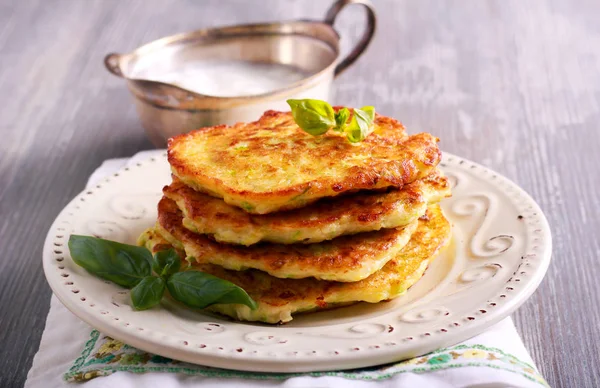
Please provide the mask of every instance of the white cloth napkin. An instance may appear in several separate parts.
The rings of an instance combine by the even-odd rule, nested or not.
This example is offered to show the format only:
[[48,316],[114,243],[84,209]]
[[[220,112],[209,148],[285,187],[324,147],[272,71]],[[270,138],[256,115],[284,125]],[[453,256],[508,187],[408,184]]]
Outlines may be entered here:
[[[506,387],[542,387],[548,385],[537,371],[515,328],[511,318],[506,318],[483,333],[461,344],[434,355],[421,357],[398,364],[351,373],[337,373],[286,376],[277,375],[257,377],[247,373],[220,370],[193,366],[146,369],[135,365],[113,368],[108,375],[89,379],[91,375],[83,368],[81,375],[87,381],[82,384],[86,388],[130,387],[161,388],[204,386],[209,387],[283,387],[288,388],[311,387],[360,387],[387,388],[422,387],[441,388],[460,387],[483,388]],[[72,314],[56,298],[52,296],[50,308],[40,346],[28,375],[25,388],[73,387],[82,385],[66,381],[65,374],[79,365],[90,364],[94,367],[101,363],[88,352],[87,358],[80,358],[86,344],[97,351],[107,347],[106,339]],[[144,151],[129,159],[114,159],[105,161],[89,178],[88,187],[124,166],[152,156],[159,156],[162,151]],[[90,333],[96,333],[97,342],[90,342]],[[138,352],[130,348],[129,352]]]

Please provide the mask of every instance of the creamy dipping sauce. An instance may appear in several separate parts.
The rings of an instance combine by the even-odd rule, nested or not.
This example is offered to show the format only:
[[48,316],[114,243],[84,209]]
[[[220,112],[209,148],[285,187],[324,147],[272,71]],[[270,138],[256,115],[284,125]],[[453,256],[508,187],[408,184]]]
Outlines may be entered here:
[[262,94],[284,88],[311,75],[307,72],[292,66],[272,63],[255,63],[244,61],[233,61],[209,60],[205,61],[187,63],[176,70],[160,74],[138,74],[146,79],[172,84],[200,94],[222,97],[232,97]]

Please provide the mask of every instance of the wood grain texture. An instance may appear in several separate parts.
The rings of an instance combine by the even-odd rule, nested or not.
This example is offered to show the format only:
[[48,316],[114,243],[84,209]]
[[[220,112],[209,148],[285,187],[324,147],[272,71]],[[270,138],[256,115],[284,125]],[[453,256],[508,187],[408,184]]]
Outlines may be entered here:
[[[443,149],[481,163],[516,181],[538,201],[551,223],[554,240],[554,257],[547,277],[533,297],[515,314],[517,325],[540,370],[553,387],[600,387],[599,307],[600,207],[599,192],[600,98],[600,1],[526,1],[376,0],[380,18],[376,40],[362,58],[336,81],[336,103],[357,106],[372,104],[382,113],[399,118],[412,132],[429,131],[441,137]],[[111,51],[125,52],[161,36],[207,26],[308,17],[321,19],[329,2],[305,0],[252,2],[227,0],[203,1],[119,0],[0,0],[0,273],[0,387],[22,386],[42,333],[50,295],[41,267],[41,249],[46,231],[62,207],[83,188],[89,174],[106,158],[129,156],[149,147],[124,83],[106,72],[101,64],[104,54]],[[338,24],[346,49],[360,34],[361,12],[344,11]]]

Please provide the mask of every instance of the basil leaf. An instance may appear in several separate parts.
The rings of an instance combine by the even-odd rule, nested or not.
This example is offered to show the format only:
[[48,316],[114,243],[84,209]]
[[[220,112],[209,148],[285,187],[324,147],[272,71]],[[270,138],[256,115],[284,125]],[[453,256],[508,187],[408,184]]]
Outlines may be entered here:
[[369,125],[372,125],[374,121],[375,117],[375,108],[372,106],[364,106],[358,110],[362,113],[366,113],[368,118],[368,121]]
[[129,245],[93,237],[89,236],[71,235],[68,244],[71,255],[75,263],[84,268],[89,272],[104,279],[111,281],[124,287],[130,288],[135,286],[145,277],[151,275],[151,268],[150,264],[152,257],[149,251],[143,247]]
[[331,105],[325,101],[310,99],[296,100],[290,98],[287,102],[291,109],[294,120],[299,127],[306,132],[314,136],[322,135],[332,127],[336,125],[335,114]]
[[337,111],[335,114],[335,119],[336,123],[335,130],[340,132],[344,132],[345,129],[347,124],[346,124],[350,115],[350,111],[346,108],[345,107]]
[[348,126],[345,131],[348,139],[351,143],[359,142],[365,139],[368,134],[372,132],[375,113],[374,107],[370,106],[366,106],[360,109],[354,109],[354,114],[353,118]]
[[258,308],[256,302],[241,288],[230,282],[206,273],[192,270],[192,271],[179,272],[170,276],[167,281],[167,288],[174,299],[192,308],[204,308],[216,303],[231,304],[242,304],[254,309]]
[[147,276],[131,290],[131,298],[133,305],[136,310],[146,310],[158,304],[163,297],[166,285],[163,278],[152,276]]
[[172,248],[168,250],[160,251],[154,254],[152,262],[152,269],[158,276],[163,277],[167,277],[179,271],[181,266],[181,260],[175,249]]

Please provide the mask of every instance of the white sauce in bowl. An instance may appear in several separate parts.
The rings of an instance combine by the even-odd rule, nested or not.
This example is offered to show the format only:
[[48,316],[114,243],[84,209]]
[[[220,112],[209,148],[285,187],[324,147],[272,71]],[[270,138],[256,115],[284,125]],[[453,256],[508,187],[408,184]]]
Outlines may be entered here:
[[310,73],[292,66],[273,63],[257,63],[242,61],[207,60],[203,61],[186,63],[177,69],[162,73],[158,72],[142,71],[136,74],[136,78],[140,78],[172,84],[200,94],[221,97],[232,97],[262,94],[284,88],[311,75]]

